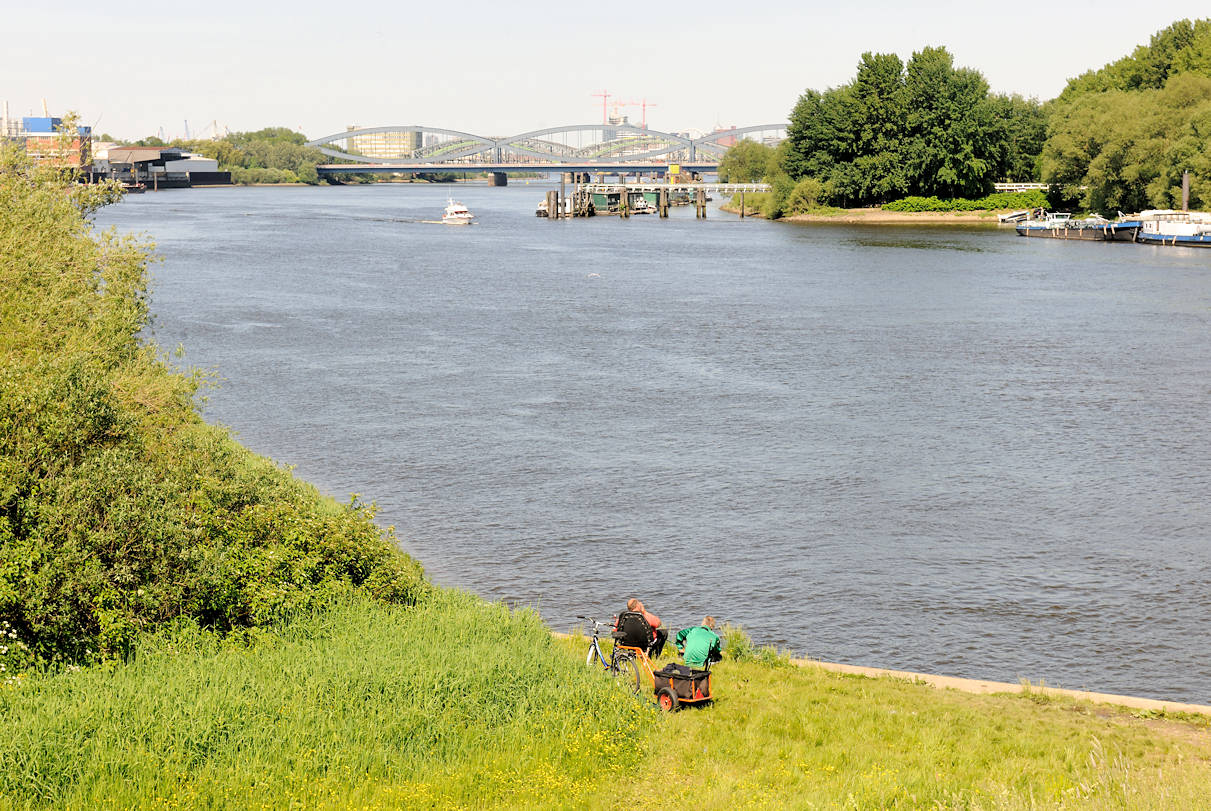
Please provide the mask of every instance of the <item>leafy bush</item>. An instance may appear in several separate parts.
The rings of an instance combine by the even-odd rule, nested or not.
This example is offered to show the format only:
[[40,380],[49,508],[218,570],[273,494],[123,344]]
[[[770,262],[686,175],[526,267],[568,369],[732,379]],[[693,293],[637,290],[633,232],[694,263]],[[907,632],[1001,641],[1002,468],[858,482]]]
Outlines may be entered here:
[[300,182],[298,175],[288,169],[268,168],[257,167],[253,168],[236,167],[232,169],[232,183],[246,185],[261,184],[294,183]]
[[777,219],[788,213],[787,206],[796,186],[795,182],[786,173],[779,173],[772,178],[771,185],[771,190],[765,199],[762,211],[762,215],[768,219]]
[[942,200],[934,196],[928,197],[911,196],[882,205],[883,210],[902,212],[946,212],[1043,207],[1047,205],[1046,193],[1040,190],[1033,190],[1024,192],[1011,192],[995,193],[975,200],[960,198]]
[[148,322],[146,265],[150,247],[110,233],[94,233],[82,215],[91,205],[66,178],[41,174],[11,150],[0,148],[0,427],[0,618],[41,661],[84,661],[127,653],[137,633],[183,615],[220,630],[260,625],[350,591],[361,591],[390,602],[413,603],[424,588],[423,573],[373,522],[373,509],[356,500],[340,506],[269,461],[255,456],[200,418],[193,399],[202,378],[178,372],[138,337]]

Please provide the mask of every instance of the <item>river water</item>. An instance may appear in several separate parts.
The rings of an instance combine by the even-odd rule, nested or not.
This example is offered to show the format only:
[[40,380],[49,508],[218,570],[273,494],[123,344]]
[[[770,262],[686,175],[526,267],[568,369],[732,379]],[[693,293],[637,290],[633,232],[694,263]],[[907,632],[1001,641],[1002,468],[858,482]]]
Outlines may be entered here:
[[506,189],[464,185],[454,190],[478,217],[470,228],[437,225],[450,187],[415,185],[320,188],[245,188],[147,193],[100,212],[98,223],[150,234],[164,261],[153,265],[155,338],[165,349],[184,344],[187,364],[216,369],[225,380],[204,405],[206,416],[332,495],[370,499],[435,581],[538,609],[552,627],[566,631],[580,613],[615,614],[633,594],[675,629],[709,614],[744,626],[756,641],[829,661],[1010,681],[1044,679],[1049,685],[1211,703],[1211,449],[1211,251],[1023,240],[1003,228],[797,226],[676,208],[673,217],[549,222],[532,214],[547,186],[516,181]]

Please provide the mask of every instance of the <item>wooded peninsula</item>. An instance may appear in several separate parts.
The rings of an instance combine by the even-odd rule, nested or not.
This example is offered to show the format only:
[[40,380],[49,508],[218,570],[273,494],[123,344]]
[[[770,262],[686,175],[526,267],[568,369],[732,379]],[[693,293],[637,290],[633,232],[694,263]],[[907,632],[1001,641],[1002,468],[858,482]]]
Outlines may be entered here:
[[791,111],[787,139],[776,148],[745,140],[731,148],[720,165],[720,180],[747,182],[765,179],[773,191],[759,202],[761,214],[771,218],[805,213],[819,208],[900,205],[892,210],[956,210],[952,200],[981,199],[992,192],[995,181],[1039,182],[1051,185],[1046,200],[1051,207],[1104,213],[1180,207],[1182,172],[1191,174],[1191,207],[1211,205],[1211,19],[1177,21],[1119,60],[1070,80],[1060,96],[1047,102],[991,92],[985,78],[973,68],[956,67],[946,48],[926,46],[905,62],[894,54],[863,53],[854,80],[833,89],[804,91]]

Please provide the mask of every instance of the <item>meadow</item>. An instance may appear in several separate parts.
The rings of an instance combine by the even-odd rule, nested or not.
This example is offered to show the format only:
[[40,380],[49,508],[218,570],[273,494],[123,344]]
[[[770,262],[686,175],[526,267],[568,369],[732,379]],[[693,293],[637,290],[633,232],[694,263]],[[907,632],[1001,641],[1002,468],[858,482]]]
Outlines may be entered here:
[[359,594],[273,625],[224,635],[185,621],[141,637],[130,660],[30,674],[16,687],[0,688],[0,808],[731,808],[1180,809],[1201,807],[1211,775],[1211,718],[1167,718],[1040,696],[975,696],[894,679],[847,676],[790,664],[785,655],[754,649],[741,632],[729,633],[725,660],[715,667],[715,703],[661,714],[647,693],[635,697],[600,670],[585,668],[583,637],[555,639],[533,611],[508,609],[460,592],[434,589],[414,607],[390,605]]

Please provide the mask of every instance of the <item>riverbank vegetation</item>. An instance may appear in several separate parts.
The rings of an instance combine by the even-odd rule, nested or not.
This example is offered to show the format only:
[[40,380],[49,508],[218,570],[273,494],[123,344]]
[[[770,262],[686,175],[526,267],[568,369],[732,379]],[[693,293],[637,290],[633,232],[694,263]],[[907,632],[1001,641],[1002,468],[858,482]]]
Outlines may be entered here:
[[[956,67],[946,48],[924,47],[904,63],[896,54],[863,53],[854,80],[833,89],[805,91],[792,108],[786,139],[777,149],[746,140],[734,145],[720,163],[720,179],[736,182],[767,181],[773,188],[761,201],[760,214],[772,218],[809,213],[813,207],[881,207],[895,211],[969,211],[978,203],[1000,208],[990,196],[996,181],[1049,183],[1046,203],[1054,207],[1106,213],[1181,206],[1182,172],[1191,174],[1191,206],[1206,207],[1211,199],[1211,20],[1180,21],[1161,31],[1127,57],[1071,80],[1058,98],[1046,103],[1013,95],[991,93],[984,78],[971,68]],[[1035,205],[1015,202],[1003,207],[1027,208]]]
[[355,499],[342,505],[325,498],[282,468],[241,448],[224,429],[205,424],[194,405],[203,376],[176,370],[159,349],[142,337],[150,322],[147,283],[148,246],[112,233],[95,233],[84,216],[109,193],[110,186],[80,187],[67,175],[34,168],[15,149],[0,150],[0,319],[0,619],[20,645],[5,645],[0,664],[18,651],[33,662],[79,664],[127,654],[138,633],[186,616],[218,630],[260,626],[348,591],[364,592],[393,603],[411,604],[424,586],[420,570],[373,521],[373,509]]
[[1054,202],[1112,214],[1117,210],[1132,211],[1148,208],[1181,208],[1182,172],[1191,174],[1190,203],[1195,209],[1211,206],[1211,19],[1178,22],[1159,32],[1128,56],[1075,78],[1049,107],[1048,137],[1039,160],[1044,181],[1052,184]]
[[[138,146],[175,147],[217,160],[219,170],[231,172],[232,182],[239,185],[298,184],[316,185],[322,182],[338,184],[366,184],[399,180],[391,175],[352,173],[327,174],[321,178],[316,168],[319,164],[352,163],[350,159],[328,156],[316,148],[306,146],[308,139],[304,134],[282,127],[271,127],[251,132],[233,132],[216,139],[175,139],[167,142],[157,137],[149,137],[133,142]],[[459,178],[459,172],[422,173],[409,178],[429,182],[453,182]],[[344,152],[337,143],[327,145],[329,149]]]

